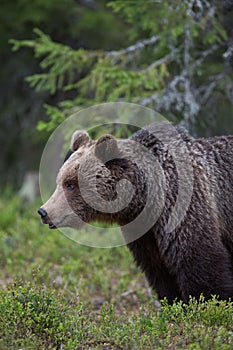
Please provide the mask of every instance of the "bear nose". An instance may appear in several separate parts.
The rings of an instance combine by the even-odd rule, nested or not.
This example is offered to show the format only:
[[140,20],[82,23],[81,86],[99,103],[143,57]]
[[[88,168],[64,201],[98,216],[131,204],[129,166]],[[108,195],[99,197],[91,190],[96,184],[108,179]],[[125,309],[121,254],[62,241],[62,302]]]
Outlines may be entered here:
[[45,218],[47,216],[47,212],[42,208],[39,208],[38,213],[41,217],[41,218]]

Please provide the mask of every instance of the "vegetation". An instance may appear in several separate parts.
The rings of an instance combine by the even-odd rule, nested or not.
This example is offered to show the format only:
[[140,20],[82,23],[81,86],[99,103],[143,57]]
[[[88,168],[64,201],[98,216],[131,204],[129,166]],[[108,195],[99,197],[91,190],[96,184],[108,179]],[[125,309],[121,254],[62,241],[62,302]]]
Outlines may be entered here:
[[233,349],[233,304],[229,302],[220,302],[215,299],[207,302],[201,299],[201,301],[191,300],[188,306],[178,302],[169,307],[165,300],[160,309],[155,296],[151,297],[144,277],[135,266],[131,256],[125,246],[112,249],[98,249],[78,245],[65,237],[58,231],[49,231],[47,227],[42,226],[37,216],[35,207],[24,205],[16,198],[12,199],[1,199],[0,208],[1,212],[0,223],[0,250],[1,262],[0,281],[1,285],[0,300],[0,349],[97,349],[176,349]]
[[[28,0],[19,0],[11,1],[3,0],[1,4],[1,58],[1,81],[0,92],[2,97],[0,102],[1,122],[0,141],[4,146],[1,152],[0,170],[2,174],[0,181],[0,187],[7,182],[19,186],[25,171],[37,169],[43,146],[50,132],[65,118],[79,108],[107,101],[126,100],[154,108],[176,123],[182,122],[192,134],[206,136],[233,132],[231,125],[232,103],[232,44],[231,35],[233,15],[232,0],[216,1],[185,1],[118,1],[100,0],[96,1],[78,0],[37,0],[32,3]],[[40,133],[34,131],[39,122]],[[8,174],[4,171],[7,166]]]
[[[48,91],[53,95],[60,91],[64,91],[64,99],[57,104],[57,108],[46,106],[50,121],[39,124],[39,130],[51,130],[78,108],[103,102],[111,102],[121,100],[139,103],[145,106],[149,106],[166,115],[176,123],[182,120],[184,125],[193,133],[197,133],[197,120],[201,123],[203,114],[211,115],[212,111],[213,97],[220,96],[231,109],[232,101],[232,73],[229,69],[231,62],[232,49],[228,42],[228,35],[229,29],[224,22],[224,6],[218,2],[200,1],[172,1],[160,2],[137,0],[138,6],[133,6],[131,1],[111,1],[106,3],[116,15],[125,20],[128,25],[126,33],[132,44],[117,50],[89,49],[79,48],[75,50],[69,46],[53,41],[50,36],[39,30],[35,30],[37,37],[33,40],[11,41],[14,50],[24,47],[32,48],[35,56],[40,61],[41,73],[30,76],[25,79],[38,91]],[[67,91],[73,93],[72,99],[65,99]]]
[[[3,146],[1,150],[0,169],[1,174],[0,187],[4,187],[6,183],[16,188],[20,186],[25,172],[31,170],[37,170],[44,145],[49,135],[45,132],[39,133],[35,130],[39,120],[44,120],[46,116],[44,104],[55,105],[65,97],[62,90],[53,95],[45,91],[37,92],[31,89],[24,78],[41,71],[37,59],[35,59],[31,50],[25,49],[12,53],[12,45],[8,42],[12,39],[22,40],[27,39],[36,39],[34,28],[40,28],[57,42],[62,43],[75,49],[82,47],[86,49],[115,49],[128,44],[128,40],[124,33],[126,25],[105,6],[106,0],[91,1],[81,0],[36,0],[32,2],[28,0],[16,0],[12,1],[2,0],[1,4],[0,19],[1,23],[0,32],[1,38],[0,73],[1,77],[0,90],[1,95],[0,104],[0,142]],[[73,93],[69,92],[66,98],[72,98]]]

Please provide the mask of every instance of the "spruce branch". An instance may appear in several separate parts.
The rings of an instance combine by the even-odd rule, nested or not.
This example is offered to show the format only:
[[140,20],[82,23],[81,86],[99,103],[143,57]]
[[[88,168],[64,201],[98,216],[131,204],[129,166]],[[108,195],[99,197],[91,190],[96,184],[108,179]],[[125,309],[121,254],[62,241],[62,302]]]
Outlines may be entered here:
[[152,36],[151,38],[139,41],[133,45],[130,46],[124,49],[123,49],[116,51],[109,51],[105,53],[106,56],[111,57],[117,58],[124,55],[133,54],[136,52],[143,50],[146,47],[155,45],[159,40],[159,36]]

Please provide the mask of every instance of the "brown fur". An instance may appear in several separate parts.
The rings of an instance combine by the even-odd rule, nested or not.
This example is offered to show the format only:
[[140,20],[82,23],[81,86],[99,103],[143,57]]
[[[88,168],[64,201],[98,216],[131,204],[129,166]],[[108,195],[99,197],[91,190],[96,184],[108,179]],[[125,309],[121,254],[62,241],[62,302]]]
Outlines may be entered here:
[[[148,187],[147,179],[141,168],[126,156],[132,151],[131,142],[136,142],[151,150],[163,170],[166,182],[164,197],[164,204],[158,219],[148,231],[139,238],[127,244],[138,266],[144,271],[151,286],[158,294],[159,298],[167,297],[169,303],[177,298],[187,302],[190,295],[198,298],[202,292],[207,299],[214,294],[223,299],[233,298],[233,191],[232,187],[233,179],[233,136],[204,139],[193,139],[181,130],[177,129],[188,150],[193,172],[193,188],[191,201],[182,220],[174,230],[168,232],[164,229],[177,199],[178,189],[178,173],[173,157],[169,155],[162,142],[150,132],[150,126],[133,135],[129,142],[119,141],[109,135],[103,137],[95,143],[85,136],[73,141],[73,145],[78,146],[72,148],[74,152],[62,167],[58,175],[56,191],[43,208],[49,215],[43,219],[44,223],[53,223],[56,227],[65,226],[80,228],[83,224],[79,218],[87,222],[94,219],[115,222],[122,226],[132,221],[140,214],[147,200],[151,198],[148,215],[159,208],[161,195],[147,193]],[[98,193],[105,204],[116,200],[118,196],[116,186],[123,179],[129,181],[134,189],[133,197],[129,205],[120,211],[107,214],[95,207],[100,199],[96,197],[93,188],[86,187],[84,200],[79,189],[89,181],[96,180]],[[159,173],[152,180],[156,182],[160,190],[161,177]],[[123,226],[122,230],[126,241],[133,232],[126,232]],[[104,147],[105,140],[111,140],[110,146]],[[81,168],[81,175],[77,179],[77,169]],[[99,144],[103,146],[102,150],[98,148]],[[124,201],[123,194],[120,200]],[[121,189],[124,194],[123,184]],[[70,207],[75,212],[71,213]],[[110,154],[114,155],[111,160]],[[67,201],[69,205],[67,210]]]

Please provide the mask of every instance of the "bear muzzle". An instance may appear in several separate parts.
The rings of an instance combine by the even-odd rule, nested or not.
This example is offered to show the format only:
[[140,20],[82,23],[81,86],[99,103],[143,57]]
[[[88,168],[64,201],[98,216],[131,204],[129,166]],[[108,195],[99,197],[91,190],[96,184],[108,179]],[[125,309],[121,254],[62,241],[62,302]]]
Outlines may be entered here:
[[48,215],[46,211],[42,208],[40,208],[38,209],[38,213],[41,217],[41,220],[43,224],[48,224],[50,229],[55,229],[56,227],[50,220]]

